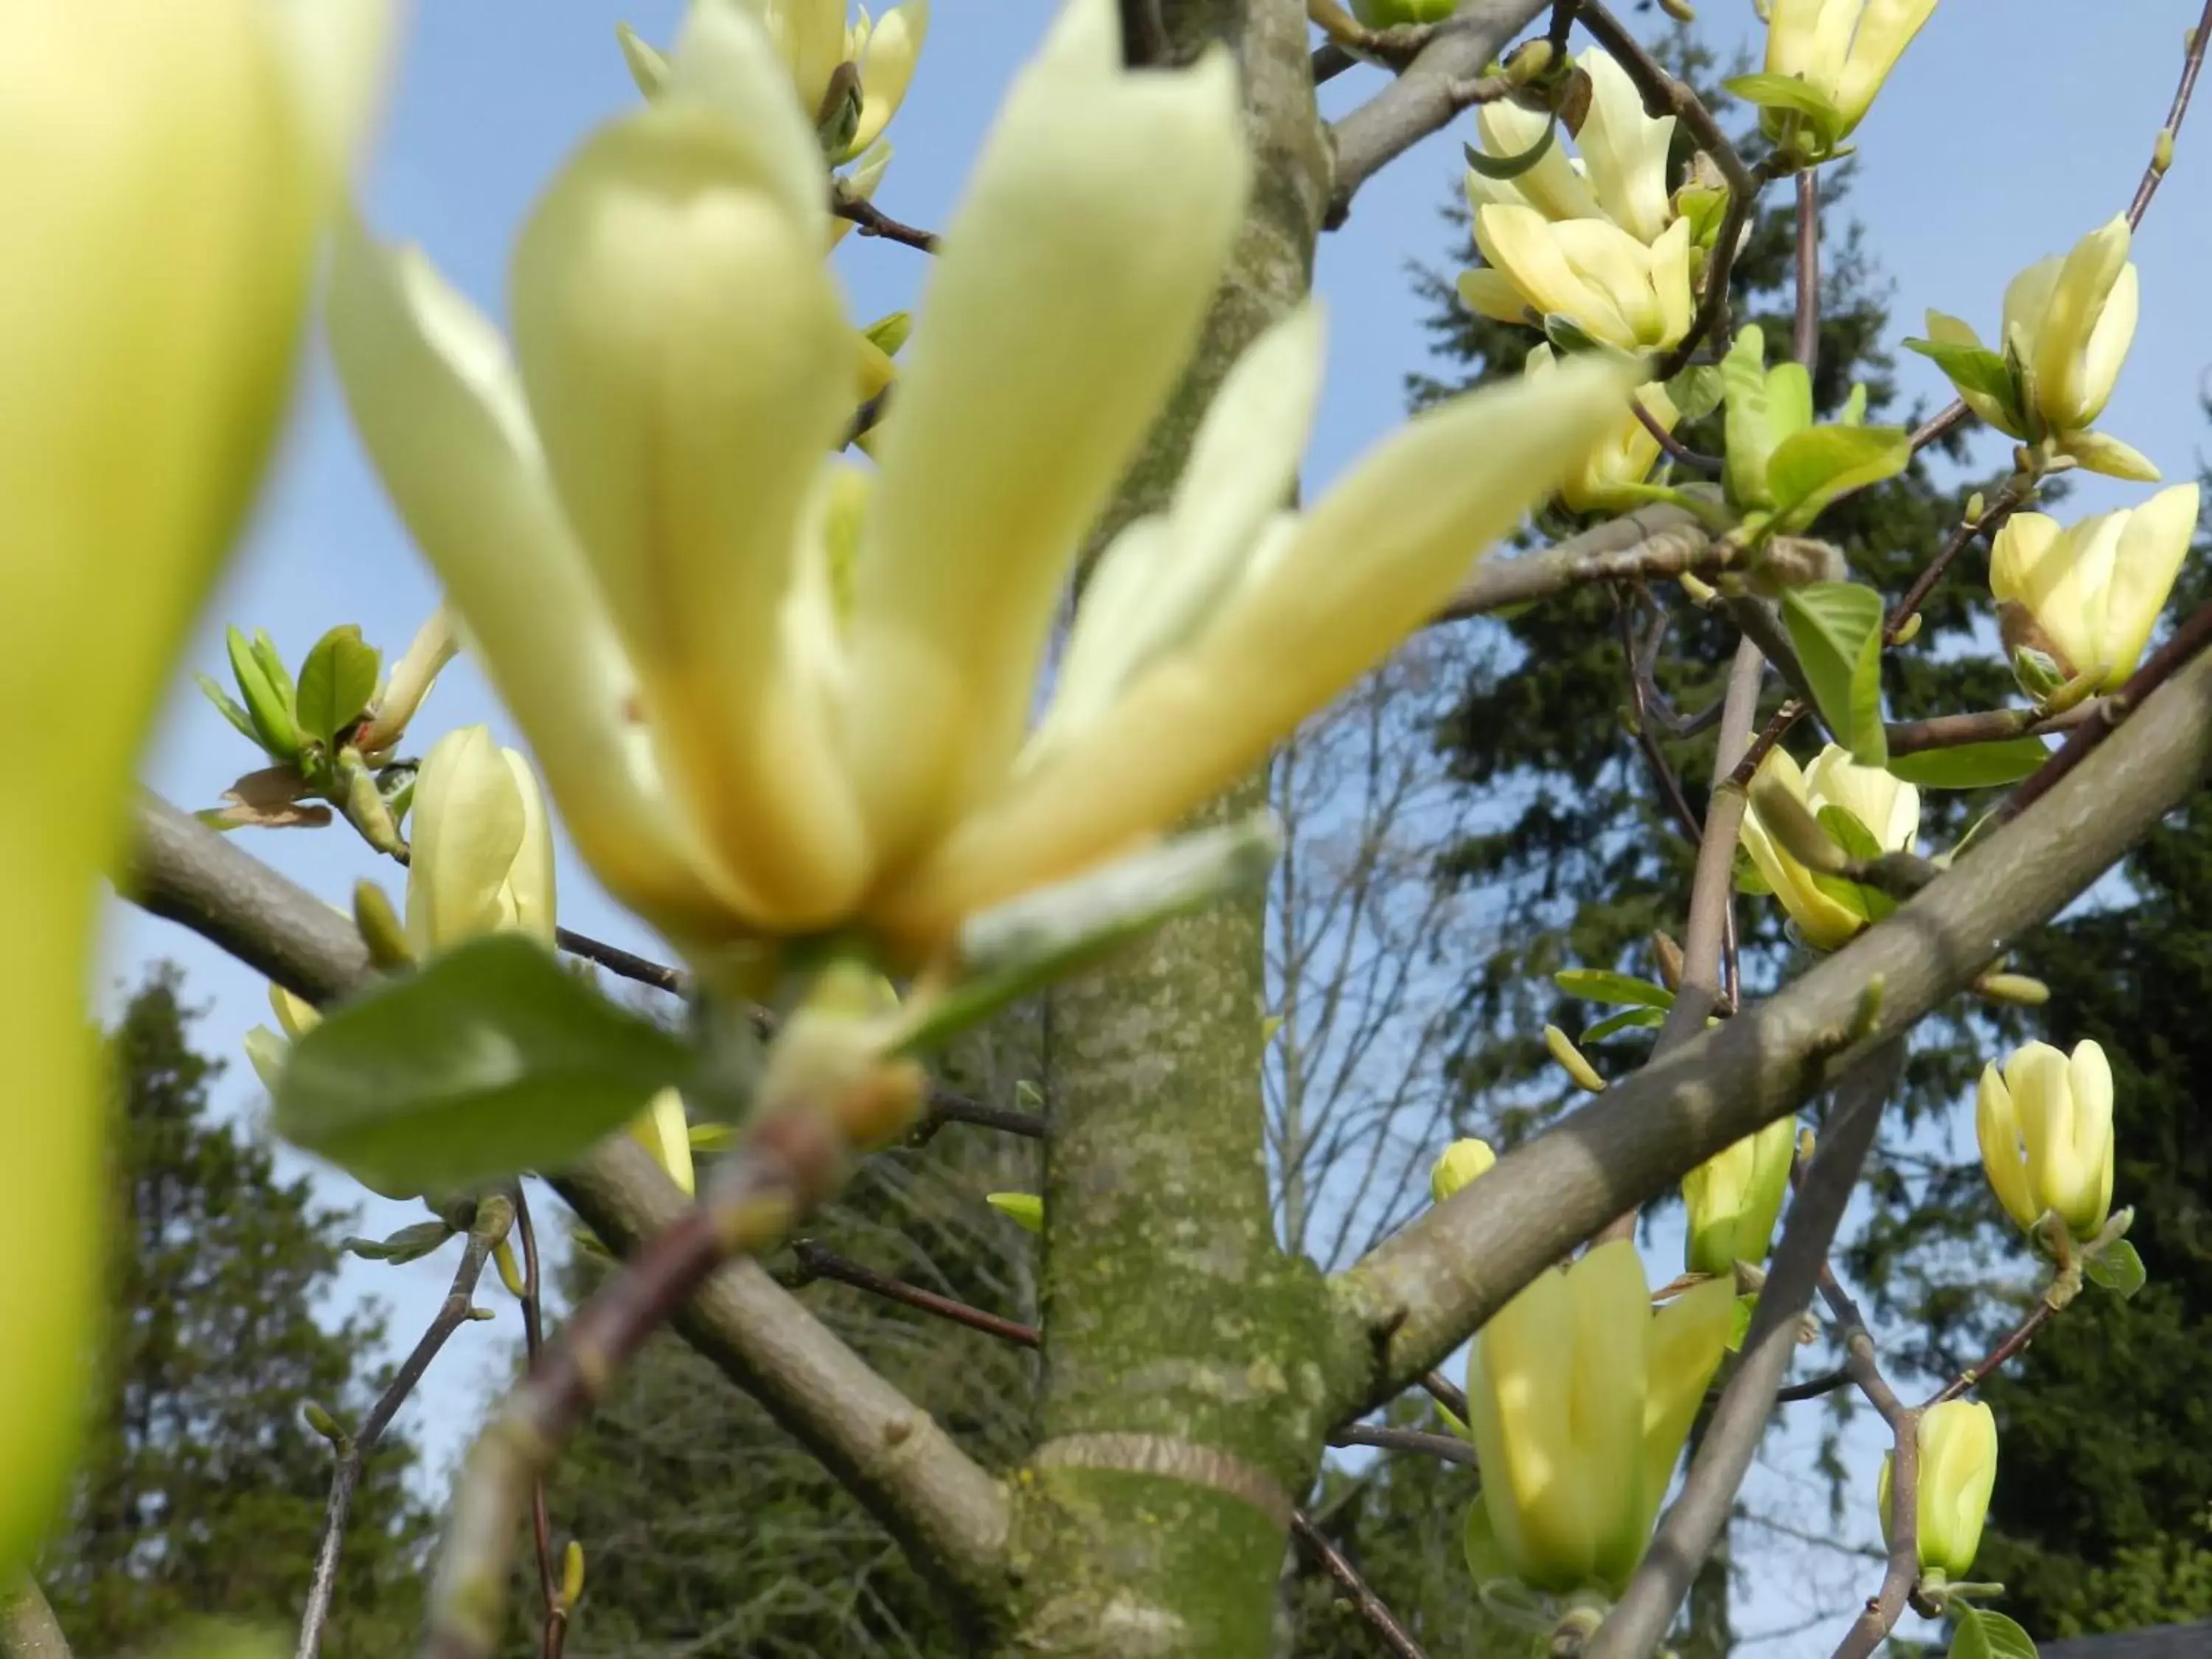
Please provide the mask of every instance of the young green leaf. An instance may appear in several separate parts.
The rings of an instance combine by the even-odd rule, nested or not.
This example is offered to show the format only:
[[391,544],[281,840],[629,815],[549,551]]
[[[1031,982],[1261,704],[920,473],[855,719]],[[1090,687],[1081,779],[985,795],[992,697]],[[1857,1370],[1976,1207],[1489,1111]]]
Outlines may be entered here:
[[1723,394],[1722,372],[1718,365],[1703,364],[1686,368],[1666,383],[1666,388],[1677,410],[1680,421],[1686,423],[1701,419],[1720,406]]
[[217,682],[205,673],[196,673],[194,678],[198,689],[234,728],[249,741],[259,746],[261,739],[246,711],[230,697]]
[[234,626],[227,631],[227,647],[234,677],[254,729],[255,741],[275,760],[286,763],[296,758],[302,745],[288,681],[282,686],[271,678],[264,661],[241,632]]
[[348,624],[330,629],[311,649],[301,667],[296,695],[297,718],[302,732],[328,747],[358,719],[375,694],[380,662],[380,653],[364,643],[358,626]]
[[1987,398],[1996,403],[2011,427],[2023,430],[2026,423],[2021,407],[2019,384],[2005,356],[1985,347],[1909,337],[1902,343],[1909,349],[1934,362],[1957,389]]
[[1785,623],[1824,721],[1862,764],[1881,767],[1887,762],[1887,745],[1880,708],[1880,664],[1884,606],[1881,595],[1871,588],[1848,583],[1815,583],[1786,591],[1782,602]]
[[1955,1604],[1958,1607],[1954,1639],[1947,1659],[2037,1659],[2037,1650],[2032,1639],[2018,1624],[2002,1614],[1966,1604]]
[[1580,1041],[1585,1044],[1595,1043],[1631,1028],[1656,1029],[1664,1024],[1666,1015],[1658,1009],[1652,1007],[1631,1007],[1601,1019],[1583,1030]]
[[274,1103],[277,1133],[387,1193],[465,1188],[532,1169],[560,1169],[639,1113],[659,1089],[683,1083],[690,1052],[676,1036],[611,1003],[529,939],[505,933],[479,939],[433,961],[418,975],[380,983],[333,1011],[292,1046]]
[[1765,72],[1753,72],[1726,78],[1723,85],[1744,100],[1759,107],[1778,109],[1807,117],[1821,126],[1824,134],[1841,125],[1841,117],[1828,97],[1800,76]]
[[2131,1243],[2123,1238],[2110,1244],[2087,1261],[2084,1270],[2091,1281],[2125,1299],[2132,1298],[2147,1284],[2147,1272],[2137,1251]]
[[2051,754],[2041,739],[2030,736],[1893,756],[1887,769],[1899,780],[1923,787],[1940,789],[1967,789],[1997,787],[2014,782],[2037,770]]
[[1555,986],[1571,997],[1603,1003],[1632,1005],[1662,1010],[1671,1007],[1675,997],[1662,985],[1620,973],[1598,969],[1571,968],[1559,970],[1553,975]]
[[1493,155],[1465,143],[1462,147],[1467,165],[1480,176],[1494,180],[1510,180],[1528,172],[1543,159],[1555,140],[1557,121],[1548,121],[1540,138],[1525,150],[1509,155]]
[[1755,1293],[1737,1295],[1732,1308],[1729,1329],[1724,1345],[1729,1352],[1740,1352],[1756,1310],[1758,1297]]
[[1030,1233],[1042,1235],[1043,1230],[1043,1200],[1038,1194],[1017,1192],[998,1192],[986,1194],[986,1202]]
[[[1846,808],[1832,805],[1822,807],[1817,817],[1821,828],[1853,860],[1868,863],[1881,856],[1883,849],[1869,828]],[[1814,881],[1826,893],[1871,921],[1881,921],[1894,911],[1897,901],[1881,890],[1841,878],[1814,873]]]
[[1768,461],[1767,488],[1776,507],[1776,533],[1794,533],[1809,526],[1829,505],[1845,495],[1898,475],[1910,464],[1912,453],[1909,433],[1899,427],[1825,426],[1798,432],[1779,442]]

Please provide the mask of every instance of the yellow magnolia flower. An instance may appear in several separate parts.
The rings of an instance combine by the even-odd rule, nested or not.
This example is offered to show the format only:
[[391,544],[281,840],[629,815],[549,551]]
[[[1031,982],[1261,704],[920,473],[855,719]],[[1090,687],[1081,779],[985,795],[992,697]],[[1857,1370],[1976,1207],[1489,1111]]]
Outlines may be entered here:
[[[1656,241],[1674,216],[1668,187],[1667,161],[1677,119],[1650,116],[1627,73],[1601,48],[1591,47],[1576,61],[1589,77],[1592,99],[1576,143],[1580,155],[1569,159],[1558,136],[1533,165],[1510,179],[1492,179],[1470,167],[1464,183],[1471,210],[1491,204],[1529,206],[1550,220],[1606,218],[1647,245]],[[1524,155],[1540,142],[1553,117],[1503,99],[1477,106],[1476,122],[1484,152],[1497,158]]]
[[1440,1204],[1493,1167],[1497,1160],[1495,1152],[1486,1141],[1476,1138],[1463,1138],[1455,1141],[1438,1158],[1432,1169],[1431,1182],[1433,1200]]
[[[1951,1400],[1926,1409],[1920,1417],[1917,1433],[1918,1469],[1916,1488],[1916,1538],[1918,1559],[1923,1571],[1948,1579],[1963,1579],[1970,1571],[1978,1549],[1997,1469],[1997,1434],[1992,1409],[1983,1402]],[[1892,1455],[1885,1454],[1878,1474],[1877,1503],[1885,1544],[1891,1536]]]
[[[1644,483],[1662,451],[1658,439],[1632,411],[1622,417],[1613,430],[1564,481],[1559,494],[1568,508],[1578,513],[1615,513],[1631,509],[1645,499],[1636,488]],[[1671,433],[1680,415],[1663,384],[1654,381],[1638,387],[1633,395],[1662,429]],[[1539,344],[1528,352],[1528,373],[1539,377],[1553,372],[1558,365],[1550,347]]]
[[1534,206],[1491,203],[1476,210],[1474,238],[1486,266],[1461,273],[1458,293],[1470,309],[1497,320],[1526,324],[1530,315],[1564,317],[1595,342],[1628,352],[1662,350],[1678,343],[1688,331],[1692,316],[1690,222],[1676,218],[1649,246],[1607,218],[1549,220]]
[[[691,951],[857,925],[910,957],[941,945],[965,915],[1133,848],[1258,763],[1279,737],[1356,678],[1444,599],[1476,555],[1559,482],[1616,418],[1632,371],[1598,362],[1443,405],[1396,433],[1309,514],[1282,514],[1310,419],[1322,346],[1318,313],[1303,309],[1258,342],[1221,390],[1169,510],[1130,526],[1101,557],[1040,733],[1026,738],[1036,678],[1079,550],[1185,365],[1240,219],[1247,182],[1234,70],[1218,52],[1177,70],[1124,69],[1113,0],[1073,0],[1015,87],[943,243],[863,505],[831,457],[859,401],[854,336],[817,253],[826,211],[811,133],[772,46],[741,6],[701,0],[653,104],[600,131],[572,161],[530,219],[513,272],[520,380],[495,331],[417,257],[343,235],[330,300],[334,356],[364,441],[532,745],[579,848],[611,890]],[[832,553],[859,506],[847,617],[833,602]]]
[[696,1192],[696,1177],[689,1124],[680,1092],[672,1087],[659,1091],[645,1113],[632,1123],[629,1131],[687,1194]]
[[2046,1213],[2056,1213],[2074,1239],[2087,1243],[2102,1228],[2109,1212],[2113,1180],[2113,1085],[2108,1060],[2098,1042],[2084,1040],[2069,1054],[2038,1041],[2014,1051],[2001,1072],[1994,1063],[1985,1066],[1978,1088],[1976,1127],[1985,1173],[2000,1202],[2021,1228],[2030,1229]]
[[422,625],[373,701],[369,719],[353,740],[367,761],[374,765],[387,762],[442,669],[459,653],[459,641],[447,613],[441,605]]
[[132,764],[185,630],[251,497],[285,395],[313,240],[373,88],[385,13],[362,0],[212,0],[185,8],[161,0],[0,0],[0,179],[13,253],[0,266],[0,484],[9,539],[0,566],[0,692],[10,708],[40,711],[15,732],[13,761],[65,811],[15,811],[0,822],[0,921],[12,948],[0,985],[0,1044],[10,1058],[9,1154],[0,1190],[0,1319],[11,1360],[0,1367],[0,1574],[22,1561],[59,1498],[76,1444],[99,1291],[101,1098],[83,1006],[98,907],[96,883],[123,845]]
[[496,746],[487,726],[473,726],[449,732],[432,747],[418,773],[410,823],[411,856],[406,890],[406,927],[416,955],[422,958],[495,931],[522,931],[550,945],[555,937],[555,873],[550,834],[544,800],[527,762],[520,752]]
[[276,1090],[289,1044],[320,1023],[321,1015],[316,1006],[271,981],[267,988],[268,997],[278,1029],[256,1025],[248,1031],[243,1042],[247,1057],[264,1088],[273,1095]]
[[[2161,490],[2138,507],[2096,514],[2064,527],[2041,513],[2015,513],[1997,532],[1991,552],[1990,586],[2001,608],[2015,607],[2034,623],[2034,646],[2051,654],[2061,676],[2089,675],[2099,690],[2117,690],[2134,672],[2191,546],[2200,513],[2200,487],[2193,483]],[[2008,634],[2021,633],[2016,620]]]
[[[1804,771],[1779,747],[1771,751],[1760,767],[1761,776],[1773,778],[1799,797],[1814,815],[1831,805],[1848,811],[1865,827],[1885,853],[1908,850],[1917,836],[1920,809],[1918,789],[1881,769],[1860,766],[1843,749],[1832,744]],[[1821,889],[1812,873],[1770,835],[1754,806],[1745,814],[1741,839],[1757,869],[1814,950],[1839,949],[1866,926],[1865,918]]]
[[1681,1187],[1688,1218],[1685,1267],[1688,1272],[1730,1276],[1737,1261],[1757,1263],[1766,1256],[1787,1189],[1796,1144],[1796,1120],[1785,1117],[1730,1146],[1685,1176]]
[[1707,1280],[1652,1311],[1643,1264],[1632,1242],[1616,1241],[1592,1249],[1565,1270],[1547,1270],[1488,1322],[1472,1346],[1468,1374],[1468,1416],[1482,1477],[1481,1497],[1496,1539],[1519,1579],[1532,1589],[1557,1594],[1588,1588],[1617,1595],[1643,1555],[1673,1470],[1729,1333],[1735,1295],[1731,1280]]
[[1815,139],[1790,112],[1770,108],[1762,113],[1762,125],[1768,137],[1807,161],[1822,158],[1858,125],[1896,62],[1935,9],[1936,0],[1771,0],[1765,67],[1768,73],[1799,79],[1826,98],[1838,119]]
[[[2138,270],[2128,258],[2132,234],[2124,216],[2083,237],[2066,256],[2048,256],[2019,273],[2006,288],[2000,339],[1990,347],[2018,364],[2027,407],[2014,407],[1984,386],[1958,386],[1960,395],[1981,418],[2012,436],[2033,442],[2050,431],[2060,449],[2089,471],[2138,481],[2156,481],[2160,474],[2146,456],[2090,427],[2107,404],[2131,343],[2139,309]],[[1930,310],[1925,316],[1929,340],[1939,345],[1983,347],[1976,330],[1957,317]]]

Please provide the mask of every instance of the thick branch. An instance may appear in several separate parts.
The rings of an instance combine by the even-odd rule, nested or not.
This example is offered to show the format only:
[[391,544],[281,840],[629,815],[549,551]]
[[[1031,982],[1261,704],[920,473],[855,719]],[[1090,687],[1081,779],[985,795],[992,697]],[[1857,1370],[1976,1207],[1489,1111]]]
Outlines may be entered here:
[[514,1206],[507,1197],[495,1193],[481,1199],[447,1293],[432,1321],[356,1431],[338,1440],[322,1534],[319,1544],[295,1650],[296,1659],[317,1659],[331,1607],[350,1507],[367,1457],[447,1340],[470,1316],[476,1285],[495,1247],[504,1239],[514,1220]]
[[1903,1032],[2086,888],[2212,771],[2212,659],[2191,663],[2025,816],[1971,848],[1953,870],[1887,919],[1765,1003],[1713,1029],[1622,1083],[1501,1161],[1504,1179],[1485,1179],[1436,1208],[1337,1279],[1340,1311],[1363,1354],[1363,1381],[1339,1401],[1338,1420],[1373,1409],[1431,1368],[1532,1277],[1602,1224],[1829,1085],[1868,1047]]
[[1513,558],[1484,560],[1431,620],[1435,623],[1452,622],[1550,598],[1571,587],[1595,582],[1644,581],[1690,574],[1710,574],[1725,567],[1729,554],[1686,509],[1660,504],[1602,523],[1549,549]]
[[1389,161],[1447,124],[1467,106],[1464,91],[1510,39],[1545,9],[1550,0],[1465,0],[1456,15],[1437,27],[1429,43],[1390,84],[1334,125],[1335,163],[1328,221],[1331,227],[1343,222],[1357,190]]
[[67,1641],[51,1608],[37,1585],[27,1575],[16,1577],[13,1583],[0,1589],[0,1659],[73,1659]]
[[1904,1060],[1901,1040],[1863,1060],[1840,1089],[1839,1107],[1798,1194],[1744,1343],[1741,1361],[1711,1417],[1679,1498],[1662,1522],[1644,1560],[1586,1651],[1586,1659],[1638,1659],[1656,1649],[1725,1523],[1766,1427],[1796,1349],[1797,1331]]

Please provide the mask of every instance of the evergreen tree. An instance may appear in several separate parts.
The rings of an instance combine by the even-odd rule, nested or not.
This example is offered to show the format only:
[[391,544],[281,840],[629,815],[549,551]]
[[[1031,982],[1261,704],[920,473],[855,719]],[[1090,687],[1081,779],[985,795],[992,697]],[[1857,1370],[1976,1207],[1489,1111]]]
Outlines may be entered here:
[[[307,1180],[279,1181],[267,1148],[210,1112],[209,1091],[222,1064],[194,1051],[176,969],[153,968],[106,1038],[116,1097],[111,1319],[100,1389],[88,1404],[91,1438],[66,1527],[52,1542],[38,1576],[78,1653],[117,1655],[173,1634],[179,1621],[209,1615],[289,1626],[298,1619],[324,1519],[331,1449],[301,1423],[301,1407],[312,1400],[342,1418],[362,1408],[376,1382],[362,1367],[382,1335],[378,1320],[358,1313],[330,1328],[315,1316],[336,1275],[348,1216],[318,1206]],[[360,1659],[409,1652],[420,1613],[419,1572],[426,1521],[408,1486],[410,1449],[393,1433],[371,1457],[355,1504],[327,1651]]]

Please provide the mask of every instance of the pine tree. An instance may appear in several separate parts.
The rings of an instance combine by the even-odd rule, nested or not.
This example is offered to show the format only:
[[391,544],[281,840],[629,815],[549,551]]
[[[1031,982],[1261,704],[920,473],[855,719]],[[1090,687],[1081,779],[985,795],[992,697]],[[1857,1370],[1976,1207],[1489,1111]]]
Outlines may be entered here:
[[[318,1205],[307,1180],[278,1180],[268,1149],[210,1110],[210,1087],[223,1066],[194,1050],[177,970],[152,968],[106,1039],[116,1095],[112,1318],[100,1389],[88,1407],[92,1437],[65,1529],[51,1544],[39,1577],[77,1652],[117,1655],[171,1634],[180,1620],[212,1615],[288,1626],[297,1620],[324,1518],[331,1451],[301,1419],[309,1401],[342,1417],[362,1407],[375,1381],[362,1367],[382,1334],[378,1320],[359,1312],[331,1327],[316,1317],[337,1273],[347,1216]],[[370,1462],[355,1505],[328,1650],[354,1659],[408,1652],[421,1607],[417,1577],[427,1522],[407,1484],[412,1456],[402,1437],[388,1434]]]

